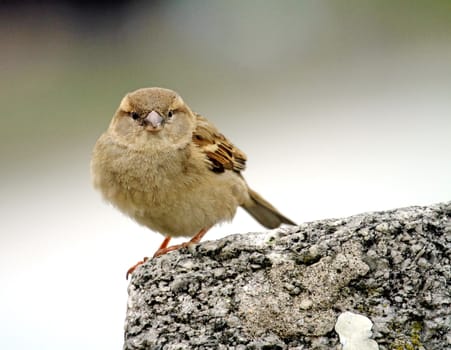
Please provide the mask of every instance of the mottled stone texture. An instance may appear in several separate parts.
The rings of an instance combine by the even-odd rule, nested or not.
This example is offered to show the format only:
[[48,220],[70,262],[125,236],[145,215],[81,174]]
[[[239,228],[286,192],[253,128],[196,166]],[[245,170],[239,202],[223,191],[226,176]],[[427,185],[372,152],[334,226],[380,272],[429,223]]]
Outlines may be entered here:
[[135,271],[131,279],[125,327],[124,349],[328,349],[340,349],[338,337],[333,328],[340,312],[349,311],[367,316],[374,322],[373,337],[382,349],[451,349],[451,266],[451,202],[427,207],[414,207],[375,213],[368,213],[343,219],[324,220],[268,232],[233,235],[217,241],[207,241],[196,246],[171,253],[149,261]]

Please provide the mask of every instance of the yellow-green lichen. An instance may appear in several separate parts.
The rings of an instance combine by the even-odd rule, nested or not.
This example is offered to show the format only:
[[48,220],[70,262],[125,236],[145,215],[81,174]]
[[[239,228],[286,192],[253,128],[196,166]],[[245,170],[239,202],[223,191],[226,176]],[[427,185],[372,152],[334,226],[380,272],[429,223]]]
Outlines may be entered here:
[[411,328],[410,339],[408,340],[401,340],[397,339],[391,348],[391,349],[396,350],[417,350],[422,349],[423,345],[421,341],[420,334],[422,329],[422,325],[420,322],[416,321],[414,323],[413,321]]

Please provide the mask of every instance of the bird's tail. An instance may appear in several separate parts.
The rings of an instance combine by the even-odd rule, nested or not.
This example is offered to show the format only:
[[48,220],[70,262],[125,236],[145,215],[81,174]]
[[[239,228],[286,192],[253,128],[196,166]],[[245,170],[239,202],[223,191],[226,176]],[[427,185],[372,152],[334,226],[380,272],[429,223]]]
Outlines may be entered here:
[[268,202],[264,199],[256,192],[249,188],[250,200],[243,205],[243,208],[253,217],[261,224],[267,228],[271,229],[279,227],[283,223],[290,225],[296,225],[295,223],[283,215],[275,208]]

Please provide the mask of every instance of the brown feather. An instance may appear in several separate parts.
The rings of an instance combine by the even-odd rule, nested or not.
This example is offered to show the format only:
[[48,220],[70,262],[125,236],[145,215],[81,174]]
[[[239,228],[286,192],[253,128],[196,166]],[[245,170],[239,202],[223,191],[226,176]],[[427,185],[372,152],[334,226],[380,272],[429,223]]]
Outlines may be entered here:
[[245,169],[246,155],[225,138],[216,128],[203,117],[197,114],[196,115],[197,119],[196,128],[193,133],[192,139],[195,144],[202,149],[206,156],[206,160],[209,164],[211,170],[218,173],[224,172],[226,170],[232,170],[239,173]]
[[271,229],[279,227],[281,224],[296,225],[293,221],[289,219],[282,214],[273,206],[263,198],[256,192],[249,188],[250,201],[244,204],[242,207],[261,224],[266,227]]

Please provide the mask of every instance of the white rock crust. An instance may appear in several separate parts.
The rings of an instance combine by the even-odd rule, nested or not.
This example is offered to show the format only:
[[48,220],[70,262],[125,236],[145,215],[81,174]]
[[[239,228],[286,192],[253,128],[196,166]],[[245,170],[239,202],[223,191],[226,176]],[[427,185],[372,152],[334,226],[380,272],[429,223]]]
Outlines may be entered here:
[[371,320],[365,316],[357,314],[348,311],[339,315],[335,327],[335,331],[339,334],[340,342],[343,346],[342,350],[378,350],[379,348],[377,342],[369,338],[372,336],[371,329],[373,325]]

